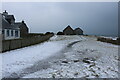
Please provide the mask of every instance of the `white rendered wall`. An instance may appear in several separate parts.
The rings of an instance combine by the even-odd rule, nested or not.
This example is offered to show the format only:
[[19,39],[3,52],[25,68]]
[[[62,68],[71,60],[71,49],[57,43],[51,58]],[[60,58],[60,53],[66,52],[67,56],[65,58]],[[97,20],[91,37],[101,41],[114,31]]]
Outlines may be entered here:
[[[4,29],[4,39],[7,40],[12,39],[16,39],[20,38],[20,31],[18,29],[18,37],[15,37],[15,30],[13,30],[13,37],[11,34],[11,30],[9,29]],[[7,30],[9,30],[9,36],[7,36]]]

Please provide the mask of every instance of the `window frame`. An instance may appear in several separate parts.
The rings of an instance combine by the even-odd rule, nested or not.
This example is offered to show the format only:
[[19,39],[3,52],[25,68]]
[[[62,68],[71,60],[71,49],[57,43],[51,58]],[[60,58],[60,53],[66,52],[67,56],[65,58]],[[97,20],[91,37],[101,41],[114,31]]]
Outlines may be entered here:
[[11,35],[13,38],[14,34],[13,30],[11,30],[11,31]]
[[10,36],[10,31],[11,30],[7,29],[6,34],[7,38],[8,37]]
[[15,37],[19,37],[18,34],[18,30],[15,30]]

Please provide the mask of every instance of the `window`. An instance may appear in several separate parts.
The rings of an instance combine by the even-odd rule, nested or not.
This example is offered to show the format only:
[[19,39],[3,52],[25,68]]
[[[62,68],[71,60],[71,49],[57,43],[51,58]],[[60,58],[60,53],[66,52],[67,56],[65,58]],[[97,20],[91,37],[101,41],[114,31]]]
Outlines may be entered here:
[[9,34],[9,30],[7,30],[7,37],[11,36]]
[[11,30],[11,36],[13,36],[13,30]]
[[18,37],[18,31],[16,29],[15,33],[15,37]]
[[2,30],[2,34],[4,35],[4,30]]

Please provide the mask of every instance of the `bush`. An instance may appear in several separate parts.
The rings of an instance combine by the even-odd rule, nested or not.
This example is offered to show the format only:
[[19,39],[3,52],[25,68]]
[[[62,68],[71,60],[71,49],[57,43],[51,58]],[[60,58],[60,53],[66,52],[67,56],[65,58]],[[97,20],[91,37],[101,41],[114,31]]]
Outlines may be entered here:
[[44,34],[42,33],[29,33],[28,35],[23,37],[24,38],[32,37],[39,36],[44,36]]
[[117,42],[118,45],[120,45],[120,37],[118,37],[116,42]]
[[58,32],[57,35],[64,35],[64,33],[62,32]]
[[120,41],[120,37],[118,37],[117,40]]
[[46,32],[45,34],[52,34],[50,32]]
[[55,34],[52,32],[46,32],[45,35],[51,34]]
[[86,36],[88,36],[90,35],[84,34],[82,35]]
[[106,38],[98,37],[97,40],[98,41],[106,42]]

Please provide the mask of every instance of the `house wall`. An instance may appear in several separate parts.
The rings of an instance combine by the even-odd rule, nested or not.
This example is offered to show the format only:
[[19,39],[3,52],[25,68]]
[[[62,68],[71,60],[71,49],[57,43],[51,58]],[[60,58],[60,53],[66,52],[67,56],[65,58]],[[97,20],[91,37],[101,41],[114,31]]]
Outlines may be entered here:
[[[11,29],[4,29],[4,33],[3,33],[5,41],[6,40],[12,39],[16,39],[20,38],[20,32],[21,31],[17,30],[18,32],[18,36],[16,38],[15,34],[15,30],[13,30],[13,37],[11,33],[12,30]],[[9,30],[9,35],[8,37],[7,31]]]
[[16,21],[12,19],[11,22],[11,24],[14,24],[15,22]]
[[19,39],[7,40],[3,40],[2,43],[2,52],[8,51],[16,49],[25,47],[37,44],[47,40],[55,34],[49,34],[47,35],[41,36],[37,35],[39,36],[35,36],[24,38]]
[[28,26],[27,28],[26,24],[23,23],[19,28],[20,28],[20,37],[26,37],[24,36],[28,35],[29,31]]
[[3,37],[1,33],[0,35],[0,54],[2,51],[2,37]]
[[62,32],[66,35],[73,35],[74,33],[74,31],[68,28],[69,29],[67,29]]
[[2,41],[3,37],[2,32],[2,16],[0,12],[0,54],[2,51]]
[[82,31],[78,29],[73,31],[75,32],[74,33],[77,35],[83,35],[83,31]]
[[3,36],[2,33],[2,29],[0,29],[0,54],[2,51],[2,40]]
[[0,29],[0,34],[2,34],[2,29]]

